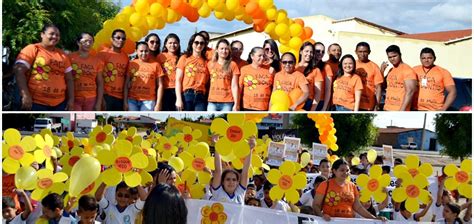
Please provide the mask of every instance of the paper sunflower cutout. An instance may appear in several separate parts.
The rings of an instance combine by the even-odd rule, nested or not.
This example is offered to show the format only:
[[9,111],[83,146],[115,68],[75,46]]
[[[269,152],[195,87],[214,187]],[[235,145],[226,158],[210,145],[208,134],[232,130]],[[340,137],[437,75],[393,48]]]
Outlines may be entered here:
[[64,172],[60,172],[53,174],[53,171],[48,169],[41,169],[36,173],[37,179],[36,186],[35,190],[31,193],[31,198],[36,201],[40,201],[46,196],[51,193],[56,193],[60,195],[64,192],[65,188],[65,184],[62,182],[67,181],[68,177]]
[[419,161],[420,163],[418,156],[414,155],[408,155],[406,158],[406,165],[400,165],[395,167],[394,170],[394,175],[399,178],[402,173],[406,171],[406,172],[410,173],[412,177],[414,177],[419,174],[423,174],[426,178],[432,175],[433,169],[430,163],[422,163],[420,166]]
[[18,130],[10,128],[5,131],[3,135],[2,150],[2,167],[3,171],[9,174],[14,174],[20,168],[20,164],[24,167],[30,166],[35,160],[34,156],[30,153],[36,148],[36,144],[34,138],[30,136],[26,136],[22,138],[20,133]]
[[184,169],[192,171],[194,173],[194,177],[186,180],[190,183],[194,183],[197,176],[198,182],[202,184],[206,184],[210,182],[211,177],[210,173],[206,172],[203,168],[208,167],[214,162],[214,157],[211,157],[207,143],[201,142],[197,144],[192,146],[191,146],[185,151],[178,155],[183,160],[185,167]]
[[256,123],[261,123],[263,119],[264,118],[268,116],[268,113],[247,113],[244,115],[246,115],[245,119],[247,120],[254,121]]
[[52,170],[53,170],[52,161],[51,162],[51,157],[57,158],[58,156],[56,152],[53,148],[54,141],[52,137],[47,134],[43,136],[39,135],[35,135],[34,140],[35,138],[36,145],[39,149],[34,152],[35,161],[39,163],[40,164],[46,161],[46,168]]
[[137,133],[137,128],[135,127],[130,127],[130,128],[119,133],[117,140],[118,139],[131,141],[133,145],[140,145],[141,142],[143,138],[139,135]]
[[62,136],[61,139],[61,146],[60,148],[62,152],[66,153],[68,152],[75,147],[80,146],[81,143],[79,139],[75,138],[73,133],[71,132],[67,132],[66,136]]
[[253,121],[249,121],[245,120],[245,114],[228,114],[227,117],[228,122],[221,118],[214,119],[212,123],[210,128],[211,132],[215,133],[222,136],[215,144],[216,151],[223,156],[223,160],[227,156],[232,153],[238,158],[244,157],[250,153],[250,149],[248,144],[246,140],[250,137],[257,135],[257,126]]
[[424,189],[429,183],[426,177],[422,174],[417,174],[414,178],[409,172],[403,172],[399,175],[402,180],[402,184],[401,187],[397,188],[393,191],[392,197],[395,202],[401,202],[405,201],[405,205],[407,210],[413,213],[417,212],[419,210],[419,206],[420,202],[426,205],[430,200],[428,191]]
[[366,202],[370,200],[371,196],[373,196],[376,202],[380,202],[384,201],[387,195],[382,190],[390,184],[390,177],[387,173],[382,175],[382,169],[379,165],[375,165],[370,168],[369,173],[370,176],[363,174],[359,175],[356,180],[357,185],[361,188],[361,192],[360,202]]
[[157,169],[157,161],[156,157],[157,157],[156,151],[152,148],[151,149],[151,144],[148,140],[144,140],[139,144],[141,145],[134,145],[133,148],[132,154],[139,153],[143,153],[148,159],[148,166],[143,169],[139,169],[138,172],[140,175],[142,180],[141,185],[144,186],[149,183],[153,182],[153,178],[149,172],[151,172]]
[[113,150],[103,150],[98,152],[97,159],[102,163],[100,164],[111,167],[101,173],[101,177],[104,183],[109,186],[114,186],[124,180],[127,185],[131,187],[138,186],[141,182],[141,178],[140,174],[135,169],[143,169],[147,167],[148,163],[148,158],[141,152],[137,152],[132,154],[132,143],[126,140],[117,140],[112,149]]
[[453,164],[449,164],[444,168],[444,172],[448,177],[444,184],[447,190],[451,191],[457,189],[460,194],[468,198],[472,198],[472,160],[467,159],[462,161],[460,169]]
[[147,140],[151,142],[150,143],[153,145],[156,145],[159,141],[159,140],[162,136],[162,135],[153,131],[150,133],[151,134],[147,136]]
[[190,194],[191,198],[196,199],[202,199],[205,193],[205,184],[204,184],[197,182],[191,182],[189,181],[195,179],[195,173],[190,170],[186,170],[182,172],[181,177],[177,176],[176,182],[176,186],[181,193],[183,193],[186,191]]
[[198,143],[198,139],[202,136],[202,132],[199,130],[198,129],[192,130],[192,128],[188,126],[184,126],[182,130],[182,133],[175,134],[181,146],[185,149],[192,145],[194,145]]
[[51,136],[53,140],[53,146],[59,146],[60,140],[60,139],[57,135],[53,134],[52,130],[51,129],[47,129],[45,128],[40,131],[40,135],[43,136],[44,139],[46,135],[47,135]]
[[107,144],[111,145],[115,139],[113,135],[113,127],[114,126],[110,125],[103,126],[105,127],[99,126],[95,127],[89,135],[89,143],[90,145]]
[[168,137],[161,137],[158,144],[155,146],[156,150],[160,153],[161,157],[160,156],[160,161],[167,161],[173,156],[177,154],[178,148],[176,145],[177,143],[177,139],[174,137],[166,138]]
[[70,152],[65,154],[59,161],[59,162],[62,166],[62,172],[67,173],[65,174],[70,175],[72,168],[81,157],[83,153],[84,152],[82,148],[78,147],[74,147]]
[[219,203],[214,203],[210,206],[206,206],[202,207],[201,212],[202,217],[201,222],[201,224],[222,224],[226,223],[227,219],[227,215],[224,211],[224,207],[223,204]]
[[254,153],[260,156],[262,159],[266,159],[268,156],[268,146],[272,140],[272,139],[267,136],[269,135],[266,135],[261,138],[263,139],[257,139],[257,145],[254,150],[253,153]]
[[297,203],[300,197],[297,189],[303,189],[306,185],[306,174],[302,172],[297,173],[300,169],[300,165],[294,162],[290,161],[286,161],[277,169],[271,169],[268,174],[267,178],[269,182],[275,185],[270,191],[270,197],[274,200],[279,200],[283,198],[283,196],[292,204]]

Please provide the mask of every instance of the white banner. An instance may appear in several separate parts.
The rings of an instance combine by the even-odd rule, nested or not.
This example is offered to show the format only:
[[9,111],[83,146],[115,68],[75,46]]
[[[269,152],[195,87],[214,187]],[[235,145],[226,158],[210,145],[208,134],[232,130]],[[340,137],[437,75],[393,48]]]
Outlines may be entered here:
[[279,166],[283,163],[283,159],[285,156],[285,146],[283,143],[271,142],[270,141],[268,148],[268,158],[266,162],[267,165],[275,166]]
[[393,149],[391,145],[383,145],[383,161],[384,165],[389,165],[391,167],[395,166],[394,165]]
[[325,158],[327,158],[327,145],[323,144],[315,143],[313,141],[312,148],[312,158],[313,162],[315,165],[319,165],[320,161]]
[[301,139],[300,138],[288,137],[285,136],[284,139],[285,156],[285,160],[289,160],[294,162],[298,162],[298,152],[300,147],[300,143]]

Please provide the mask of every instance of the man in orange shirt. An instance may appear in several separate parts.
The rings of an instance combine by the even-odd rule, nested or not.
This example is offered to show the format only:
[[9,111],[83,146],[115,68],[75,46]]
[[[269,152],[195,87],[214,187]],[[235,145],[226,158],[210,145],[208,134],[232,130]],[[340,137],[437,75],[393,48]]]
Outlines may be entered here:
[[370,45],[366,42],[361,42],[356,45],[355,52],[358,58],[356,62],[356,72],[360,77],[362,81],[364,88],[362,94],[359,108],[360,110],[373,111],[375,106],[375,110],[380,110],[379,106],[382,93],[383,76],[378,65],[368,59],[371,52]]
[[[330,45],[329,44],[327,52],[328,51],[329,58],[326,62],[327,65],[329,65],[332,71],[332,75],[327,74],[328,76],[333,77],[332,82],[329,87],[332,91],[335,79],[336,79],[339,68],[338,69],[340,59],[342,54],[342,49],[340,45],[336,43],[334,43]],[[332,96],[333,94],[331,90],[331,96],[330,96],[328,104],[328,108],[331,108],[332,104]]]
[[[414,67],[414,69],[418,77],[418,85],[419,91],[417,103],[417,109],[424,111],[446,111],[454,101],[456,98],[456,90],[454,81],[450,73],[443,68],[434,64],[436,58],[434,50],[430,48],[424,48],[421,50],[420,57],[421,65]],[[444,94],[445,90],[448,93],[446,99]]]
[[[402,61],[400,49],[397,45],[390,45],[386,50],[387,55],[390,62],[393,66],[389,71],[387,77],[387,83],[386,96],[384,110],[389,111],[409,111],[414,94],[416,90],[417,79],[415,71],[409,66]],[[382,74],[388,66],[388,62],[384,62],[381,67]]]

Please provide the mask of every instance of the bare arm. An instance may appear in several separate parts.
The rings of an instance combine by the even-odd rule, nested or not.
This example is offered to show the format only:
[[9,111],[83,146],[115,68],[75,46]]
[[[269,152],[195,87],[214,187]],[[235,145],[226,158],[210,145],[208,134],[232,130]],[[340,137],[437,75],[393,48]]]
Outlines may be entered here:
[[389,197],[387,193],[387,189],[385,188],[383,188],[382,191],[383,192],[386,194],[387,194],[387,196],[384,200],[384,201],[379,204],[378,207],[379,210],[382,210],[387,207],[388,203],[388,199]]
[[231,88],[232,92],[233,99],[234,101],[233,111],[238,111],[240,107],[239,88],[239,78],[237,75],[233,75]]
[[[217,151],[216,149],[215,151],[215,158],[214,156],[215,169],[213,175],[212,187],[215,188],[219,187],[221,183],[222,167],[222,163],[220,155]],[[212,136],[212,140],[215,142],[217,142],[218,138],[218,136]]]
[[361,204],[358,196],[355,196],[354,202],[353,206],[352,206],[355,211],[360,215],[365,218],[371,219],[375,219],[378,217],[376,217],[366,210]]
[[73,72],[66,72],[65,75],[67,90],[67,110],[72,111],[74,110],[74,79],[72,73]]
[[103,73],[101,72],[99,73],[98,73],[96,78],[97,88],[97,92],[96,103],[94,107],[94,108],[96,111],[100,111],[103,99],[104,91],[104,82]]
[[154,110],[157,111],[161,111],[162,109],[162,100],[164,91],[163,80],[163,76],[162,76],[157,79],[157,87],[158,85],[157,92],[157,97],[156,104]]
[[436,206],[441,206],[442,202],[442,198],[444,187],[445,178],[443,178],[438,184],[438,189],[436,201]]
[[21,216],[22,220],[26,220],[31,213],[33,209],[31,202],[28,196],[25,192],[24,190],[16,189],[15,188],[16,193],[20,195],[19,196],[23,197],[25,201],[25,209],[21,214]]
[[147,193],[143,187],[144,186],[139,185],[138,187],[137,185],[137,188],[140,200],[143,201],[145,201],[146,200],[148,195]]
[[382,84],[378,84],[377,86],[376,84],[376,102],[374,110],[378,110],[378,106],[379,106],[381,102],[382,92]]
[[248,139],[249,146],[250,148],[250,152],[245,159],[242,171],[240,183],[242,186],[247,187],[248,183],[248,173],[251,163],[252,152],[256,144],[256,142],[255,137],[252,137]]
[[419,221],[422,217],[424,217],[431,206],[433,199],[432,201],[432,197],[433,196],[429,195],[429,201],[427,205],[425,207],[421,212],[415,214],[414,217],[415,221]]
[[176,71],[176,78],[175,87],[176,97],[176,101],[175,105],[178,111],[183,111],[184,109],[182,95],[182,88],[183,74],[183,70],[182,70],[179,68],[177,68]]
[[96,199],[98,202],[104,197],[106,185],[103,183],[101,183],[101,184],[96,191],[95,195]]
[[321,195],[316,193],[315,197],[313,201],[313,209],[315,213],[315,215],[322,217],[325,221],[330,221],[330,216],[327,214],[323,214],[322,206],[324,197],[324,195]]
[[128,74],[125,79],[125,82],[123,90],[124,92],[123,106],[124,111],[128,111],[129,108],[128,103],[128,97],[130,81],[130,77]]
[[441,107],[441,111],[446,111],[452,104],[455,100],[457,95],[457,91],[454,85],[450,86],[446,86],[445,88],[448,93],[446,97],[445,101],[442,108]]
[[327,76],[325,82],[325,92],[324,107],[323,105],[322,111],[324,111],[328,110],[329,104],[330,98],[331,100],[332,86],[332,78]]
[[321,99],[321,95],[322,81],[317,81],[319,82],[314,82],[314,98],[312,104],[311,111],[315,111],[319,102]]
[[291,105],[290,109],[292,110],[296,110],[297,106],[305,102],[309,95],[309,91],[308,86],[307,84],[300,84],[299,86],[303,93],[303,95],[299,98],[296,101],[293,105]]
[[359,111],[360,101],[362,93],[362,90],[356,90],[355,92],[355,96],[354,111]]
[[412,99],[417,87],[417,81],[415,80],[405,80],[404,82],[405,90],[405,94],[403,99],[402,104],[399,110],[401,111],[405,111],[408,106],[408,109],[411,105]]
[[22,98],[22,109],[27,110],[31,110],[32,104],[32,98],[28,88],[27,83],[26,74],[29,70],[25,65],[21,64],[16,64],[14,67],[14,71],[16,79],[17,84],[19,88],[20,94]]

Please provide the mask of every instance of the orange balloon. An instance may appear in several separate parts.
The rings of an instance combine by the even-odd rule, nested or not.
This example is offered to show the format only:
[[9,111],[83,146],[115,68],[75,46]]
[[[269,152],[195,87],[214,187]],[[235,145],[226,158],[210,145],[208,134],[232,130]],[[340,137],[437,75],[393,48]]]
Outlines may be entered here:
[[181,0],[171,0],[170,7],[175,10],[177,11],[177,10],[183,3],[183,1]]
[[167,8],[170,4],[171,0],[157,0],[157,2],[161,4],[164,8]]
[[245,10],[246,14],[251,15],[258,9],[258,4],[252,1],[250,2],[247,4],[246,3]]
[[247,3],[251,0],[240,0],[240,5],[245,6],[243,5],[249,4]]
[[258,8],[258,9],[253,12],[253,14],[250,14],[252,18],[257,19],[266,19],[266,15],[265,12],[264,12]]
[[301,25],[303,28],[304,26],[304,21],[301,19],[295,19],[294,22]]
[[197,11],[195,10],[190,10],[189,15],[190,16],[186,17],[190,22],[194,22],[198,21],[199,17],[199,15]]
[[309,39],[313,36],[313,32],[312,28],[308,27],[304,27],[305,38],[303,39]]
[[256,32],[260,32],[259,33],[264,31],[265,30],[265,26],[260,24],[254,24],[253,27]]
[[[289,93],[290,101],[290,106],[294,104],[303,94],[302,90],[299,88],[295,88]],[[297,106],[296,110],[302,109],[304,106],[305,102],[303,102]]]

